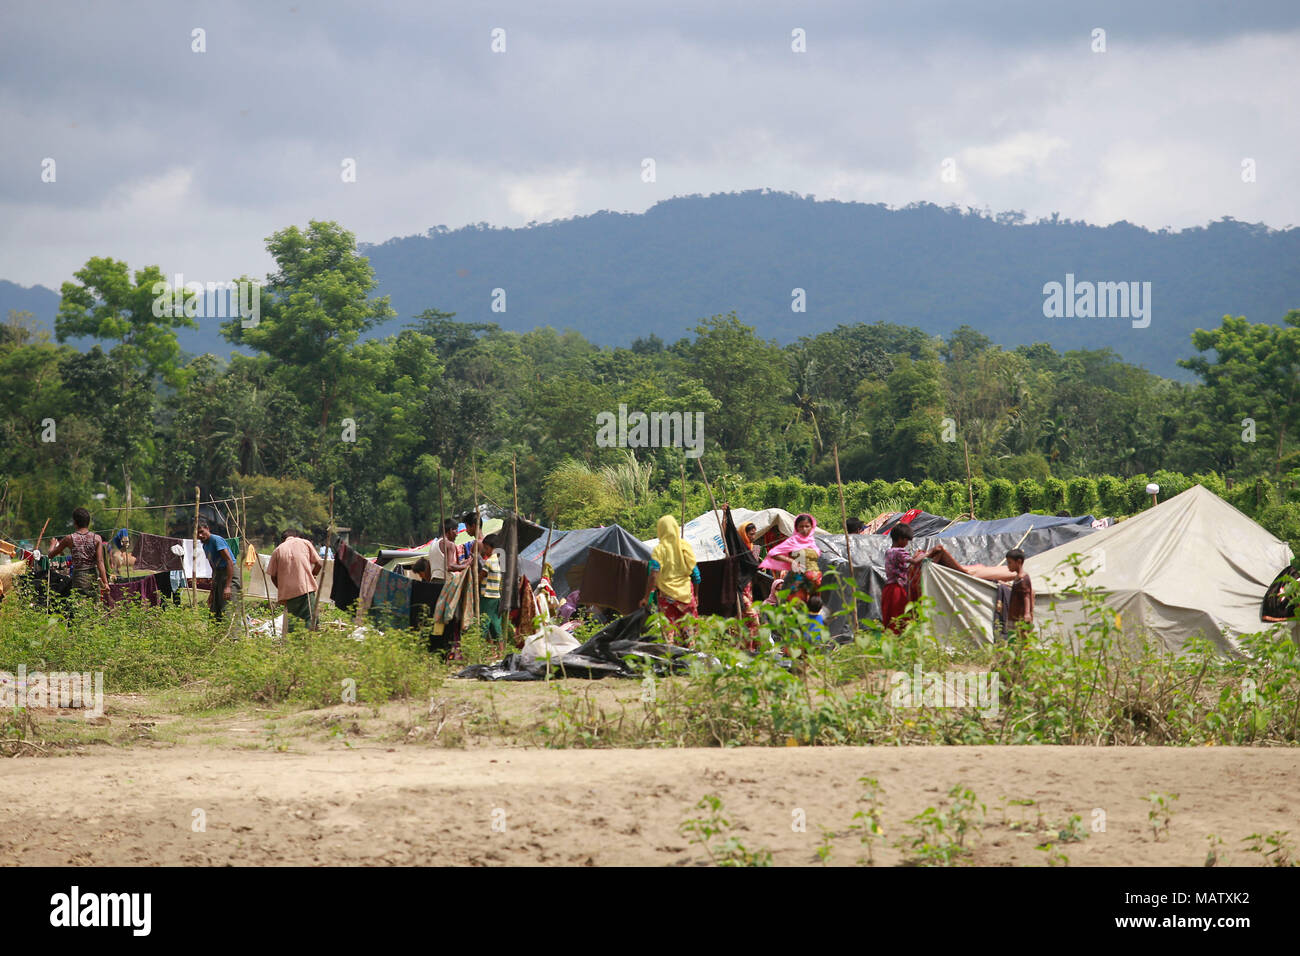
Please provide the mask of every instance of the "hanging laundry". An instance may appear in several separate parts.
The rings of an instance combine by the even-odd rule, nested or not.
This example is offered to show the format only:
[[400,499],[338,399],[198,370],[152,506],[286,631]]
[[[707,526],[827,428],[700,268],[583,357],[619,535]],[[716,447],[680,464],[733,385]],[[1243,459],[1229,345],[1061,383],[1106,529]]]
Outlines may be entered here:
[[355,617],[355,624],[360,625],[364,623],[364,618],[372,603],[379,580],[380,573],[383,569],[373,562],[367,562],[363,571],[360,587],[360,596]]
[[412,595],[412,580],[404,575],[380,568],[371,605],[373,611],[391,615],[403,627],[409,626]]
[[107,606],[111,608],[123,603],[138,602],[155,607],[160,604],[160,597],[157,583],[152,575],[133,579],[129,581],[110,583],[106,599]]
[[182,558],[171,550],[175,546],[185,544],[184,539],[166,537],[145,533],[135,533],[132,548],[132,554],[135,559],[135,567],[140,570],[161,571],[183,570]]

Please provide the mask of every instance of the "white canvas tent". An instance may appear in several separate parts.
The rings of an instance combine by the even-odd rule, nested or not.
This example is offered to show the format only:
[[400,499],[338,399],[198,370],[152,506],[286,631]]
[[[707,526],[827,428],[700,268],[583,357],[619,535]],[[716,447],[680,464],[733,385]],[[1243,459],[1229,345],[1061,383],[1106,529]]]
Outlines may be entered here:
[[[1116,613],[1127,636],[1150,635],[1172,651],[1179,651],[1191,637],[1205,636],[1225,654],[1239,656],[1238,636],[1264,630],[1259,613],[1265,591],[1278,572],[1292,562],[1292,549],[1225,501],[1198,485],[1136,516],[1028,559],[1025,566],[1035,589],[1035,626],[1047,636],[1063,640],[1087,614],[1083,596],[1065,592],[1081,587],[1070,557],[1077,554],[1080,567],[1091,572],[1081,585],[1102,591],[1105,606]],[[994,585],[929,563],[923,569],[923,590],[936,604],[934,631],[944,637],[991,642]]]
[[[720,522],[725,523],[725,514],[721,511],[709,511],[689,521],[682,530],[682,537],[690,543],[699,562],[714,560],[727,557],[720,530]],[[733,506],[732,515],[737,528],[753,522],[760,537],[774,526],[786,537],[794,532],[794,515],[782,509],[774,508],[755,511]],[[642,542],[652,550],[658,543],[658,537]]]

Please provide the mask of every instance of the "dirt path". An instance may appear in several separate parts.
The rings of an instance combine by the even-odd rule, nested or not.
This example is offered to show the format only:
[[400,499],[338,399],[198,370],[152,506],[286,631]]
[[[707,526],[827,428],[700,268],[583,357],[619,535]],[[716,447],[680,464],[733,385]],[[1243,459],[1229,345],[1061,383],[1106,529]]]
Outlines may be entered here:
[[[676,829],[706,792],[720,795],[735,833],[748,848],[770,847],[777,865],[814,865],[822,825],[839,832],[831,863],[852,864],[860,847],[847,828],[858,805],[858,776],[873,775],[881,783],[887,841],[914,831],[903,822],[941,799],[952,784],[963,783],[988,806],[988,822],[973,859],[978,863],[1044,865],[1036,810],[1052,825],[1078,813],[1089,838],[1061,846],[1072,865],[1202,865],[1209,832],[1224,838],[1230,864],[1256,864],[1260,859],[1238,842],[1250,833],[1286,829],[1300,839],[1300,752],[1294,750],[1013,747],[566,751],[507,749],[450,750],[400,745],[392,749],[369,744],[301,754],[194,747],[120,749],[83,756],[5,760],[0,775],[0,864],[176,865],[181,864],[689,864],[703,857]],[[1152,791],[1179,793],[1167,838],[1153,841],[1145,796]],[[1003,798],[1035,800],[1036,807],[1009,807],[1005,819],[1026,822],[1024,831],[1003,823]],[[1106,832],[1091,832],[1095,808],[1106,812]],[[900,851],[877,848],[877,863],[895,863]],[[797,809],[806,815],[806,833],[791,830]],[[194,831],[195,810],[203,811],[206,831]]]

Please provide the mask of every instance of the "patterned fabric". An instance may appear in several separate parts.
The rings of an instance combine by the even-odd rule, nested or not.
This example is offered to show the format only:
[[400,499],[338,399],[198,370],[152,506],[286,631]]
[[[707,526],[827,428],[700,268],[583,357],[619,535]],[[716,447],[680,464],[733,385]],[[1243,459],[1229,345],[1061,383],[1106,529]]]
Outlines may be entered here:
[[360,595],[355,616],[355,623],[360,626],[364,621],[364,616],[371,606],[382,569],[376,564],[372,562],[367,562],[363,571],[360,587]]
[[372,604],[373,609],[390,613],[405,624],[409,624],[412,594],[412,580],[404,575],[395,573],[381,568],[376,583]]
[[891,548],[886,551],[884,562],[886,584],[905,584],[910,561],[909,555],[906,548]]
[[103,543],[102,538],[97,534],[88,531],[83,533],[75,532],[66,539],[70,542],[69,547],[72,568],[76,570],[92,570],[97,568],[97,556]]

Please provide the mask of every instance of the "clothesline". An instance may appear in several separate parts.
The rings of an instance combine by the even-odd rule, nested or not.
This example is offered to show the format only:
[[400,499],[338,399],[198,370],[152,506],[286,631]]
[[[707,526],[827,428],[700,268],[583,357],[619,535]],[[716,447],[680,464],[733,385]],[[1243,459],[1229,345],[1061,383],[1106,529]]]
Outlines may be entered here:
[[[130,510],[153,510],[173,508],[193,508],[193,501],[184,503],[150,506],[132,506]],[[232,498],[216,499],[207,499],[204,503],[214,505],[252,499],[257,496],[249,495]],[[115,508],[104,509],[101,513],[114,512],[126,510],[126,505]]]
[[[132,506],[130,510],[135,511],[189,508],[193,508],[193,502],[186,503],[143,506]],[[254,499],[254,494],[235,498],[209,499],[200,503],[214,505]],[[14,537],[21,539],[31,539],[31,535],[17,535],[12,529],[7,529],[8,534],[0,534],[0,538],[11,541]],[[94,513],[101,515],[120,512],[126,510],[125,505],[114,508],[105,508]],[[46,537],[62,537],[56,532],[51,532],[47,529]]]

